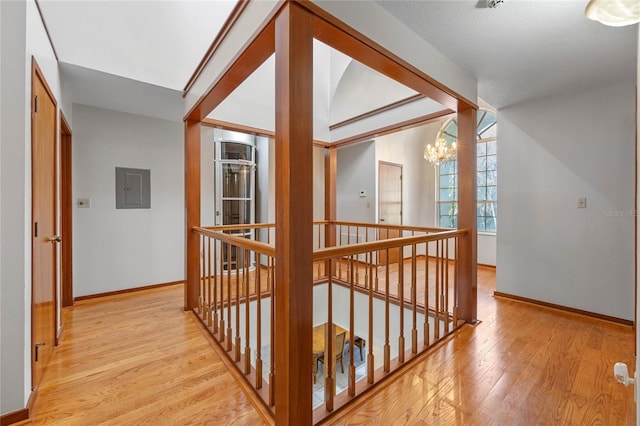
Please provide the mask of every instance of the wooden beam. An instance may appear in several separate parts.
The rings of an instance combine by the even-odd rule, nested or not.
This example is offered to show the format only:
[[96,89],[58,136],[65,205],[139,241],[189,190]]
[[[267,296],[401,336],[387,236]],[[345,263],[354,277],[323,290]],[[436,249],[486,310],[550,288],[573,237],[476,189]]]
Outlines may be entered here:
[[185,116],[185,120],[201,121],[205,118],[263,63],[274,53],[274,34],[275,26],[273,20],[267,20],[256,32],[252,37],[222,72],[205,93]]
[[313,36],[310,15],[296,3],[287,2],[277,17],[275,26],[276,66],[276,272],[275,299],[276,306],[275,331],[275,380],[276,424],[281,425],[299,424],[306,425],[312,424],[312,330],[313,278],[312,267],[313,245],[313,199],[311,189],[313,185],[313,128],[312,124],[313,94]]
[[458,111],[457,121],[458,125],[458,228],[468,230],[467,234],[460,238],[458,252],[458,261],[456,262],[459,287],[459,317],[469,323],[475,323],[477,319],[477,187],[477,165],[477,129],[477,110],[471,107]]
[[350,118],[334,124],[329,126],[329,130],[331,131],[354,123],[383,113],[405,105],[425,98],[424,94],[417,94],[400,100],[369,111]]
[[201,123],[197,121],[185,121],[185,241],[185,274],[184,299],[184,310],[192,310],[198,305],[199,291],[200,252],[198,235],[192,231],[193,227],[200,226],[200,218],[201,164]]

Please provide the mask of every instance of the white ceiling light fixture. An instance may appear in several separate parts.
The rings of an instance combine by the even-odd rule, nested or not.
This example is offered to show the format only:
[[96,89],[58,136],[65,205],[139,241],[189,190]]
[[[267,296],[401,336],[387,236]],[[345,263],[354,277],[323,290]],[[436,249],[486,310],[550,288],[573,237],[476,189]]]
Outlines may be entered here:
[[589,19],[600,22],[605,25],[617,27],[632,25],[640,22],[640,1],[636,0],[590,0],[585,9],[585,16]]
[[496,8],[501,4],[503,3],[503,0],[487,0],[487,7],[490,8]]

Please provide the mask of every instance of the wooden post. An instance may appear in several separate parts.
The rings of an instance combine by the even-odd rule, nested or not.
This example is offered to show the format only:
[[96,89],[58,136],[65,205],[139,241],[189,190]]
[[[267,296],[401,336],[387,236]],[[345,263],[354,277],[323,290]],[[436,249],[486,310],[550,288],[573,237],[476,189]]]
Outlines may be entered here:
[[[337,147],[327,147],[325,150],[325,182],[324,189],[325,193],[324,216],[325,220],[329,222],[325,227],[325,247],[332,247],[336,245],[336,236],[335,223],[337,215],[336,210],[337,167]],[[325,261],[325,274],[331,274],[335,271],[329,269],[329,260]]]
[[458,258],[456,262],[459,291],[459,317],[468,323],[475,323],[477,318],[477,188],[476,176],[477,172],[476,158],[477,142],[476,137],[477,121],[477,110],[471,107],[466,106],[459,109],[457,117],[458,127],[458,228],[469,230],[468,234],[460,238],[458,250]]
[[191,231],[194,226],[200,226],[200,204],[201,134],[201,122],[188,120],[185,123],[185,222],[185,275],[184,298],[184,310],[190,310],[197,307],[199,296],[200,266],[199,236]]
[[275,347],[276,357],[275,398],[276,406],[275,419],[277,425],[312,425],[312,333],[313,273],[312,269],[313,253],[313,183],[312,78],[313,52],[311,16],[296,3],[287,3],[276,19],[276,222]]

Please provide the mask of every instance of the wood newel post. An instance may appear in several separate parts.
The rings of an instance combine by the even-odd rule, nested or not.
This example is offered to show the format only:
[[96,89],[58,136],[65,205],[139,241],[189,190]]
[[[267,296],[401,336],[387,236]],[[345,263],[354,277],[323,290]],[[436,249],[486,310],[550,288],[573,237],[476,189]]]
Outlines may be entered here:
[[185,242],[185,275],[184,298],[184,310],[195,309],[198,305],[200,273],[200,252],[198,235],[192,232],[193,226],[200,226],[200,200],[201,146],[201,122],[188,120],[185,123]]
[[459,297],[459,317],[469,323],[475,323],[477,319],[477,181],[477,142],[476,138],[477,126],[477,110],[468,106],[459,109],[457,117],[458,127],[458,228],[469,230],[467,235],[460,238],[458,252],[459,257],[456,263],[457,269]]
[[313,275],[312,271],[313,249],[313,176],[312,85],[313,45],[311,16],[295,3],[287,3],[276,19],[276,242],[275,329],[275,400],[276,406],[275,419],[277,425],[312,425],[312,333]]

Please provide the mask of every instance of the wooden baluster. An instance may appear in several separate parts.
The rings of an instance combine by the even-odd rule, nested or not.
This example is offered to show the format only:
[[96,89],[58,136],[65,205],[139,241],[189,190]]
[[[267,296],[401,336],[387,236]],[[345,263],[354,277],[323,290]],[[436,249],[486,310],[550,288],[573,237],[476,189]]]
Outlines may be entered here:
[[404,306],[405,302],[404,297],[404,264],[403,257],[404,259],[403,251],[404,247],[400,246],[399,251],[398,272],[398,283],[397,294],[400,306],[399,313],[400,319],[399,330],[398,353],[398,360],[400,363],[404,363],[405,357],[404,316],[405,311]]
[[428,347],[430,343],[429,311],[429,248],[429,244],[427,241],[425,244],[426,255],[425,256],[425,271],[424,294],[424,331],[423,329],[424,337],[424,346]]
[[453,326],[457,328],[458,322],[458,276],[457,272],[458,252],[458,237],[454,237],[454,248],[455,258],[454,260],[456,265],[453,269],[454,279],[454,295],[453,293],[454,298],[453,317]]
[[258,257],[258,264],[256,268],[256,276],[255,281],[257,292],[257,298],[256,315],[257,319],[256,336],[256,356],[255,371],[256,369],[255,386],[256,389],[261,389],[263,384],[262,371],[262,355],[261,357],[262,347],[261,341],[262,333],[262,311],[261,307],[262,303],[261,272],[261,259],[259,254]]
[[[317,236],[318,234],[318,241],[317,248],[320,249],[321,247],[321,226],[318,225],[317,227],[318,231]],[[317,266],[317,279],[319,279],[322,277],[321,272],[321,266],[322,262],[316,262]]]
[[[239,363],[241,356],[241,350],[240,327],[240,302],[241,298],[240,275],[242,271],[241,264],[241,256],[243,253],[241,247],[236,246],[235,275],[236,279],[235,280],[236,285],[235,288],[235,311],[236,315],[235,328],[236,329],[234,343],[234,360]],[[244,261],[243,255],[242,260]]]
[[[370,277],[369,288],[369,306],[368,313],[369,311],[368,320],[368,343],[367,368],[367,380],[369,384],[374,384],[374,374],[375,370],[374,365],[373,342],[373,331],[374,333],[373,324],[374,315],[373,310],[373,275],[370,270],[369,276]],[[369,265],[370,269],[374,267],[373,264],[373,252],[369,252],[369,254],[371,261]]]
[[208,267],[207,280],[207,316],[208,326],[212,327],[213,322],[212,313],[212,282],[211,259],[211,238],[207,237],[207,263]]
[[439,266],[440,258],[439,259],[440,251],[440,240],[436,240],[436,248],[435,271],[436,275],[435,278],[435,297],[434,304],[435,302],[434,319],[434,339],[435,341],[439,340],[440,335],[439,331],[440,307],[439,303],[440,273],[439,275],[440,270]]
[[205,253],[204,254],[205,248],[205,236],[200,236],[201,247],[200,256],[200,277],[199,288],[198,309],[198,313],[201,318],[205,318],[203,311],[203,295],[204,291],[205,269],[205,261],[204,257]]
[[[249,249],[244,249],[244,272],[245,294],[245,346],[244,355],[245,357],[244,372],[247,376],[251,371],[251,359],[250,336],[250,288],[249,290],[250,282],[249,265],[250,253]],[[257,303],[259,304],[261,300],[257,299]],[[239,302],[238,307],[239,309]]]
[[220,254],[220,275],[221,273],[220,282],[220,310],[219,341],[223,347],[226,341],[225,328],[225,313],[224,280],[225,276],[224,261],[224,253],[228,250],[224,250],[229,243],[221,243]]
[[385,333],[384,356],[384,371],[389,373],[390,369],[390,351],[389,336],[390,332],[389,327],[389,294],[390,290],[389,285],[390,281],[389,276],[389,249],[385,249],[386,253],[385,278]]
[[[351,267],[350,292],[349,325],[349,343],[350,357],[348,375],[348,393],[351,397],[355,396],[355,380],[356,376],[355,372],[354,355],[354,319],[355,303],[354,284],[355,286],[354,277],[354,269],[353,267],[354,261],[357,261],[357,255],[352,255],[351,257],[352,269]],[[344,348],[337,348],[338,352],[339,351]]]
[[[357,256],[355,265],[356,271],[355,278],[357,284],[359,281],[359,259]],[[360,227],[356,226],[356,237],[355,244],[357,244],[359,240],[359,228]]]
[[[335,344],[335,327],[333,323],[333,317],[332,313],[333,299],[332,291],[333,281],[330,275],[328,282],[327,289],[328,294],[327,311],[327,321],[324,332],[325,338],[324,364],[325,386],[325,407],[327,411],[333,411],[334,407],[335,383],[335,352],[334,348]],[[331,259],[330,260],[330,267],[331,265]]]
[[[271,317],[270,324],[270,347],[269,351],[270,361],[269,388],[269,406],[275,406],[275,377],[276,373],[275,366],[275,324],[275,293],[273,292],[274,284],[274,274],[272,273],[269,277],[270,282],[268,284],[271,294],[270,298],[271,302],[270,313]],[[270,255],[267,262],[273,266],[273,259]]]
[[444,300],[443,303],[444,307],[445,323],[445,334],[449,333],[450,314],[449,311],[449,238],[443,241],[445,246],[444,267],[444,274],[445,272],[443,283],[443,296]]
[[232,347],[232,333],[233,333],[231,325],[232,321],[232,312],[231,308],[232,302],[232,291],[231,276],[232,256],[231,258],[232,249],[231,244],[227,244],[227,309],[227,322],[226,347],[226,351],[231,351]]
[[213,320],[212,318],[213,326],[212,331],[214,335],[218,333],[218,320],[219,322],[218,313],[218,301],[217,297],[218,281],[218,272],[217,268],[218,264],[216,260],[217,260],[217,250],[219,243],[217,240],[214,240],[213,249],[213,269],[214,267],[213,276]]
[[[365,270],[364,285],[367,289],[369,285],[370,287],[370,269],[369,265],[370,265],[372,261],[371,252],[367,252],[365,256],[365,263],[366,261]],[[365,243],[368,243],[368,229],[369,228],[365,227]]]
[[415,354],[417,353],[418,342],[417,319],[417,281],[416,273],[417,269],[416,264],[417,249],[416,244],[412,244],[412,253],[411,276],[411,291],[412,313],[412,353]]

